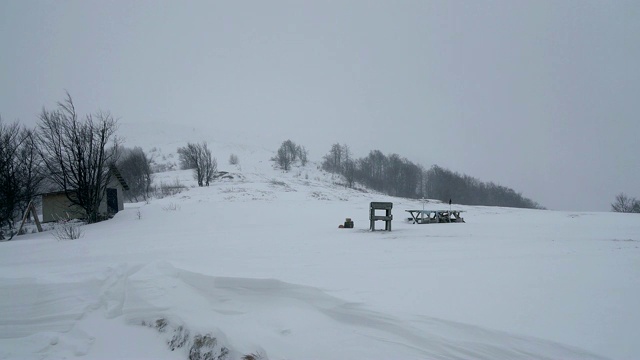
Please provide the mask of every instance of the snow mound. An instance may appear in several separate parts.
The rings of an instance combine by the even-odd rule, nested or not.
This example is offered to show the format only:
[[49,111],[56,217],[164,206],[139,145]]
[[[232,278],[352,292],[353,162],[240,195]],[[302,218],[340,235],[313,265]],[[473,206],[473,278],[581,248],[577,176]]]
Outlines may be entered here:
[[[239,359],[246,354],[264,354],[264,358],[363,358],[396,358],[401,354],[406,359],[603,359],[578,349],[551,342],[423,316],[409,320],[370,310],[365,306],[328,295],[318,288],[288,283],[273,279],[241,278],[210,276],[177,268],[166,262],[155,262],[146,265],[122,266],[106,270],[101,278],[67,283],[43,283],[24,279],[0,282],[0,291],[5,294],[18,294],[26,301],[18,303],[7,298],[0,304],[0,313],[12,315],[0,319],[0,334],[3,358],[29,358],[90,355],[89,358],[100,358],[100,354],[89,352],[97,338],[104,338],[105,328],[120,333],[130,333],[129,327],[154,328],[141,339],[155,343],[144,345],[158,349],[161,342],[165,342],[167,351],[175,351],[190,359]],[[372,341],[376,343],[374,347],[361,345]],[[268,354],[260,344],[270,349]]]
[[[289,350],[282,353],[275,352],[267,354],[276,358],[395,358],[402,352],[404,358],[423,358],[444,359],[501,359],[530,358],[595,359],[600,358],[580,350],[547,341],[513,335],[426,317],[415,321],[408,321],[367,309],[362,305],[345,301],[327,294],[317,288],[287,283],[273,279],[214,277],[179,269],[165,263],[151,265],[134,275],[131,284],[132,311],[126,311],[131,316],[150,305],[158,311],[169,308],[173,314],[180,314],[183,321],[203,330],[208,324],[215,324],[226,333],[228,338],[266,344],[271,348]],[[382,345],[367,349],[360,345],[363,338],[380,340]],[[309,337],[317,340],[312,343],[308,342]],[[205,313],[195,309],[208,309]]]

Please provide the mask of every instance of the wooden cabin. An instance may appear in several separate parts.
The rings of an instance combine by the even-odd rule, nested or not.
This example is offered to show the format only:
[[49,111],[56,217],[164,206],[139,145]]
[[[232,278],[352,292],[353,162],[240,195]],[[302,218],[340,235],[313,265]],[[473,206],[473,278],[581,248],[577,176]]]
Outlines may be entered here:
[[[43,222],[48,222],[57,221],[63,219],[71,219],[86,218],[86,212],[81,208],[70,201],[64,191],[55,191],[42,194],[42,208]],[[124,198],[123,191],[128,190],[129,186],[116,168],[112,167],[110,170],[109,182],[106,188],[106,193],[101,202],[99,208],[99,214],[106,217],[110,217],[119,211],[124,210]],[[72,191],[69,196],[74,196]]]

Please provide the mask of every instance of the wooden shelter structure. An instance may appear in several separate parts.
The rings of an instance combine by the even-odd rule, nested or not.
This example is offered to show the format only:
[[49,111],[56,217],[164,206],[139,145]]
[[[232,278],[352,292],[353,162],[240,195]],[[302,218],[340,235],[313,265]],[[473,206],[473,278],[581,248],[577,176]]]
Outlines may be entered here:
[[[61,220],[62,219],[75,219],[87,217],[84,209],[72,203],[67,196],[67,192],[63,191],[54,191],[42,194],[42,213],[43,223]],[[99,207],[99,212],[101,215],[110,216],[124,209],[124,198],[123,191],[128,190],[128,185],[115,166],[112,166],[109,173],[110,175],[108,184],[105,190],[105,193]],[[68,191],[70,197],[74,197],[74,191]]]

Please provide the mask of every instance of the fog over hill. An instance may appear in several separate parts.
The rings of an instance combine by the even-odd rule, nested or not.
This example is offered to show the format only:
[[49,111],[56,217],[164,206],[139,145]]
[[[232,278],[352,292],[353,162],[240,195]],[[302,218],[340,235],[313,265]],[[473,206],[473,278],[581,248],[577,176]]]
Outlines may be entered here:
[[[342,182],[347,186],[363,186],[391,195],[419,199],[425,198],[438,199],[445,202],[452,199],[458,203],[471,205],[507,206],[525,208],[543,208],[540,204],[524,196],[516,190],[491,182],[484,182],[467,174],[460,174],[441,167],[436,164],[418,164],[401,154],[384,154],[377,149],[371,149],[368,155],[360,157],[353,153],[350,144],[328,144],[322,154],[304,153],[311,161],[315,160],[322,169],[343,178]],[[179,168],[176,149],[190,143],[208,142],[204,139],[215,140],[209,144],[223,169],[229,156],[235,152],[253,149],[250,153],[251,158],[259,157],[256,151],[262,152],[263,162],[272,159],[277,151],[255,145],[239,145],[244,140],[235,136],[227,136],[223,133],[217,132],[214,125],[200,128],[167,124],[150,124],[133,126],[126,123],[120,128],[130,146],[140,142],[149,154],[156,171]],[[270,148],[276,150],[286,139],[275,140]],[[306,145],[287,138],[292,145],[301,146],[308,152]]]
[[41,107],[51,108],[69,91],[82,114],[103,109],[132,124],[170,123],[199,128],[210,126],[214,135],[233,143],[244,140],[269,149],[287,137],[304,145],[314,154],[323,154],[332,143],[349,143],[358,158],[373,150],[399,154],[426,166],[434,164],[518,190],[550,209],[607,211],[616,194],[624,192],[636,197],[640,158],[632,151],[637,145],[640,81],[640,47],[634,45],[640,36],[639,1],[604,2],[595,0],[462,2],[353,0],[342,2],[276,0],[241,2],[107,1],[0,1],[1,84],[0,89],[0,113],[5,120],[35,125]]

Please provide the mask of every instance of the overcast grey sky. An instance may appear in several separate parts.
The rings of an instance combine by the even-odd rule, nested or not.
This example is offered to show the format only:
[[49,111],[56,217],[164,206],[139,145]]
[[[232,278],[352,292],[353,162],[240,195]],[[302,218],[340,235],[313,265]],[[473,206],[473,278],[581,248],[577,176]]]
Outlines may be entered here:
[[427,167],[435,164],[513,188],[550,209],[606,210],[619,191],[640,198],[640,161],[637,153],[640,130],[640,1],[632,1],[264,1],[27,1],[5,0],[0,2],[0,114],[4,120],[34,125],[42,107],[52,108],[68,89],[82,113],[108,109],[125,124],[171,123],[215,130],[216,139],[226,138],[276,149],[287,138],[308,148],[312,159],[320,160],[334,142],[347,143],[359,158],[372,149],[399,154]]

